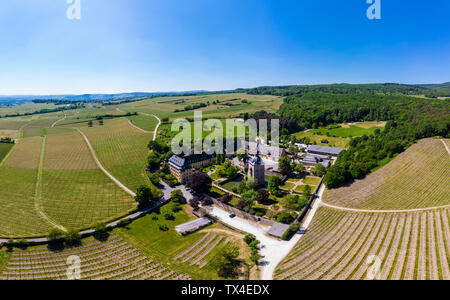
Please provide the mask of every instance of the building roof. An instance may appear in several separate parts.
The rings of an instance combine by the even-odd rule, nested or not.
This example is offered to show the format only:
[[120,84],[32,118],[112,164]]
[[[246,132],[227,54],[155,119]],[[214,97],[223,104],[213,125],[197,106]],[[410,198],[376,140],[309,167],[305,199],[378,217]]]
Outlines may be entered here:
[[256,154],[258,151],[260,155],[269,156],[273,156],[274,158],[278,158],[282,157],[285,153],[285,151],[283,148],[275,147],[263,144],[259,144],[255,142],[245,142],[245,146],[251,154]]
[[253,165],[261,165],[263,164],[261,158],[258,156],[253,157],[249,158],[248,162]]
[[268,233],[269,235],[281,238],[284,233],[288,230],[289,226],[289,225],[276,222],[275,222],[269,230]]
[[341,152],[345,150],[346,149],[341,148],[331,147],[316,145],[312,145],[308,147],[307,151],[310,152],[314,152],[332,155],[334,156],[338,156]]
[[183,157],[175,155],[172,156],[169,160],[169,165],[181,171],[185,170],[190,168],[192,163],[203,161],[215,157],[214,153],[210,155],[210,154],[203,153],[201,154],[195,154],[187,155]]

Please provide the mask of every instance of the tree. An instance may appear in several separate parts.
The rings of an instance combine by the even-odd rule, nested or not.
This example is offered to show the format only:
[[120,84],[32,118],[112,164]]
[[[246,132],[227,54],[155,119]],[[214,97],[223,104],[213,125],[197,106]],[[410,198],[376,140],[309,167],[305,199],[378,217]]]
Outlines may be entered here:
[[319,164],[316,164],[314,168],[312,169],[312,173],[316,176],[321,177],[325,175],[327,170],[326,171],[325,165],[324,167],[321,163],[317,163]]
[[304,196],[308,198],[311,196],[312,190],[311,186],[307,185],[304,185],[302,188],[303,197]]
[[50,241],[51,242],[55,241],[61,238],[64,234],[65,233],[61,230],[57,228],[51,229],[48,235],[48,238]]
[[258,193],[258,195],[256,201],[261,204],[264,204],[268,202],[269,198],[269,192],[265,189],[259,189],[257,193]]
[[219,276],[223,278],[233,278],[237,277],[237,270],[236,270],[238,263],[236,260],[238,257],[240,252],[238,246],[234,244],[229,244],[224,246],[218,250],[216,255],[212,258],[211,262],[211,266],[217,271]]
[[276,196],[280,196],[281,192],[279,188],[281,184],[281,181],[279,177],[275,176],[271,176],[269,179],[268,186],[268,190],[271,194]]
[[161,156],[157,152],[153,152],[151,153],[150,153],[147,159],[148,167],[153,170],[159,168],[161,161]]
[[138,205],[140,209],[148,207],[153,200],[154,196],[152,191],[149,187],[145,185],[140,185],[142,186],[139,186],[136,193],[135,200],[140,205]]
[[171,201],[175,203],[181,204],[185,204],[186,202],[186,201],[183,194],[180,190],[176,189],[171,192]]
[[71,229],[66,233],[64,238],[66,245],[70,247],[80,245],[81,243],[81,236],[77,230],[73,229]]
[[221,202],[225,204],[229,204],[230,203],[232,199],[232,195],[231,195],[227,193],[227,194],[224,195],[218,199]]
[[278,166],[278,170],[284,175],[289,175],[292,173],[292,169],[291,160],[288,156],[284,156],[279,159]]
[[302,163],[298,163],[295,167],[294,169],[298,174],[302,174],[304,173],[306,169],[304,165]]
[[345,182],[347,181],[346,169],[339,165],[335,165],[331,167],[330,168],[326,174],[323,181],[326,187],[330,189],[338,187]]
[[189,204],[192,208],[196,210],[197,209],[199,208],[199,201],[197,197],[192,198],[190,201],[189,199]]
[[103,126],[104,125],[104,121],[102,120],[100,120],[99,123],[100,126]]
[[254,241],[256,240],[256,237],[255,236],[251,234],[247,234],[244,238],[245,243],[249,245]]
[[149,150],[157,152],[160,154],[164,154],[170,151],[170,146],[167,144],[157,140],[153,141],[150,141],[148,145]]
[[93,121],[91,120],[89,121],[88,122],[88,127],[93,127]]
[[249,211],[250,211],[258,197],[258,193],[253,190],[249,190],[242,194],[242,200],[246,201],[245,202],[245,205],[243,210],[248,212]]
[[212,179],[205,173],[196,171],[189,179],[188,184],[188,185],[191,189],[197,193],[202,194],[200,193],[205,193],[209,192],[212,186]]
[[277,219],[276,217],[277,222],[285,224],[289,224],[293,222],[295,218],[293,214],[292,214],[288,212],[284,211],[277,215]]

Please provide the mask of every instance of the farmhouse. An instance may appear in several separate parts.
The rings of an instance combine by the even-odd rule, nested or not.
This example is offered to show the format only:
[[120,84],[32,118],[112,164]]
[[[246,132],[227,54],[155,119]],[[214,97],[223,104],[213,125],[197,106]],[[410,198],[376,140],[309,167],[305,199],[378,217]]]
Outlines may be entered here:
[[172,174],[176,177],[178,181],[184,184],[186,183],[190,176],[194,173],[195,169],[199,169],[208,165],[216,158],[215,154],[209,154],[204,153],[200,154],[193,154],[184,156],[180,156],[174,155],[169,159],[169,167]]
[[342,148],[330,147],[316,145],[312,145],[307,148],[307,152],[313,154],[324,155],[328,155],[336,157],[343,151],[346,150]]

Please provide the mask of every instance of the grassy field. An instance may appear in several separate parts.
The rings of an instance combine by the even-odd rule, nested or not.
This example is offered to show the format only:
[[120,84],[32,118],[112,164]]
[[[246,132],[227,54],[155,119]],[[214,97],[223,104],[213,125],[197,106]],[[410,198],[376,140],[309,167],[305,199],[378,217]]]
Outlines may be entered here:
[[0,143],[0,164],[6,156],[10,151],[13,148],[14,144]]
[[8,159],[4,162],[4,166],[6,167],[24,169],[37,169],[38,167],[41,152],[42,138],[40,137],[34,137],[30,138],[26,138],[19,141],[15,146],[13,150],[8,157]]
[[30,102],[22,104],[14,106],[6,107],[0,107],[0,116],[9,115],[19,113],[19,114],[37,112],[35,111],[39,111],[42,109],[53,109],[59,107],[53,104],[49,104],[41,103],[37,104]]
[[335,126],[316,129],[311,130],[311,133],[319,135],[324,135],[334,137],[342,137],[346,138],[351,137],[357,137],[365,135],[369,135],[374,133],[376,129],[383,129],[386,123],[387,122],[361,122],[363,123],[341,124],[338,128],[334,128]]
[[155,117],[151,116],[143,115],[138,115],[136,116],[127,117],[132,123],[134,125],[141,129],[149,132],[153,132],[156,127],[158,123],[158,121]]
[[[379,263],[379,275],[375,279],[391,280],[436,279],[450,279],[450,213],[449,209],[436,210],[413,213],[384,213],[372,214],[340,211],[321,207],[318,211],[307,233],[299,242],[288,256],[277,268],[275,275],[275,279],[307,280],[312,279],[364,280],[370,278],[369,268],[375,263]],[[379,260],[371,260],[371,256],[376,256]]]
[[391,162],[362,180],[358,180],[349,186],[326,191],[323,198],[324,202],[340,206],[365,209],[386,210],[423,208],[450,205],[450,162],[449,155],[440,139],[426,139],[420,141],[398,156]]
[[81,135],[74,131],[69,133],[57,135],[50,135],[47,139],[42,185],[42,208],[46,215],[59,224],[67,228],[83,228],[98,222],[103,222],[123,215],[135,207],[134,200],[105,175],[96,165]]
[[[277,112],[283,101],[282,97],[275,96],[239,94],[215,94],[213,95],[206,95],[182,97],[166,97],[150,99],[137,102],[119,105],[121,110],[129,112],[141,112],[158,115],[160,118],[165,117],[169,117],[173,120],[178,118],[193,117],[193,111],[189,111],[173,112],[176,110],[183,110],[187,105],[211,103],[206,107],[197,110],[203,111],[204,117],[210,118],[215,117],[229,117],[239,115],[240,113],[247,112],[249,113],[264,110],[271,112]],[[242,103],[242,99],[248,101],[248,103]],[[214,101],[219,101],[219,104],[213,104]]]
[[[350,140],[350,138],[338,137],[331,137],[324,135],[320,135],[312,133],[314,132],[308,131],[303,131],[293,134],[297,138],[308,138],[310,142],[319,145],[326,146],[343,148],[347,148]],[[324,143],[325,139],[329,143]]]

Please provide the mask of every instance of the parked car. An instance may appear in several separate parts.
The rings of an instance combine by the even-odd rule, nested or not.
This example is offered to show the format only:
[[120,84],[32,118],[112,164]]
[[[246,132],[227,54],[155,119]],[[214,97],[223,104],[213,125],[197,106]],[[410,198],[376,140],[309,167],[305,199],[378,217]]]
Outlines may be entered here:
[[229,217],[231,218],[235,218],[237,216],[234,214],[230,214]]

